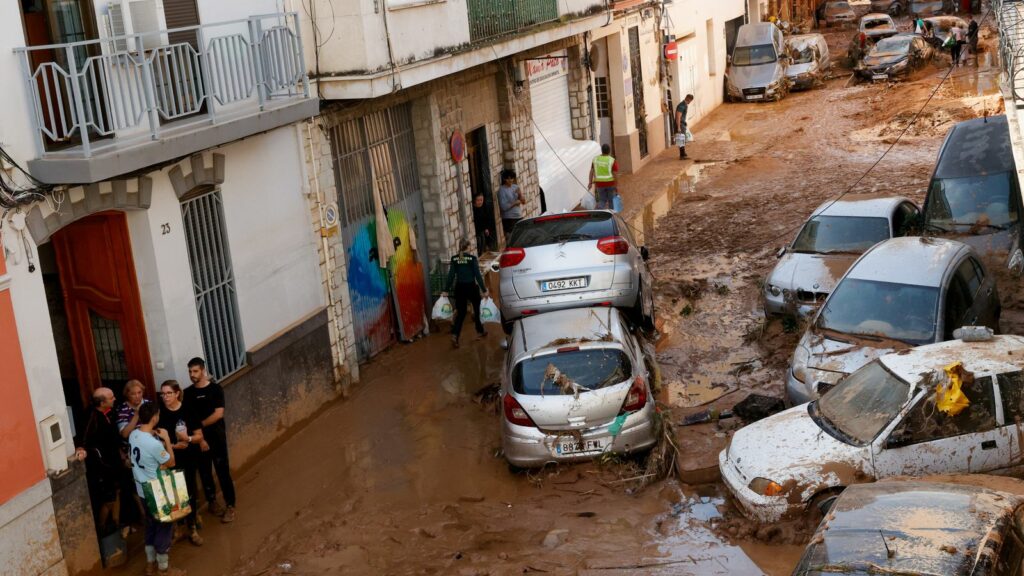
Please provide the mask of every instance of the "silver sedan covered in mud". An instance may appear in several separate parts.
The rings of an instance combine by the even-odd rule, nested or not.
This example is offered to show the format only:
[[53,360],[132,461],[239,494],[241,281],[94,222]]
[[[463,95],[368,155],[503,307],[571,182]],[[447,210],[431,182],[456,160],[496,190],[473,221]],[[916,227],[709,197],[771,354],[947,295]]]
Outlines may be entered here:
[[[1024,414],[1024,337],[1007,335],[971,342],[956,340],[929,345],[883,356],[860,368],[816,401],[791,408],[738,430],[719,457],[720,475],[745,515],[766,523],[816,510],[819,504],[847,486],[891,477],[1005,471],[1021,465],[1022,438],[1017,423]],[[956,410],[938,399],[937,387],[952,384],[946,368],[960,362],[961,391],[967,403]]]
[[780,251],[780,260],[766,279],[763,295],[765,311],[769,315],[796,315],[804,318],[814,313],[857,257],[872,246],[889,238],[906,234],[918,217],[918,209],[908,198],[849,195],[839,200],[826,202],[817,207],[801,229],[793,243]]
[[634,453],[648,449],[656,443],[658,426],[651,387],[652,363],[639,342],[629,330],[618,310],[608,306],[563,310],[523,318],[514,324],[502,378],[501,395],[503,411],[501,425],[504,456],[515,467],[538,467],[548,463],[590,459],[605,453]]
[[937,238],[904,237],[891,239],[875,245],[856,261],[826,300],[801,339],[793,355],[787,377],[786,397],[793,406],[814,399],[843,377],[875,358],[892,351],[952,339],[954,330],[964,325],[984,325],[998,331],[1000,306],[994,278],[984,267],[977,253],[967,245],[953,240]]

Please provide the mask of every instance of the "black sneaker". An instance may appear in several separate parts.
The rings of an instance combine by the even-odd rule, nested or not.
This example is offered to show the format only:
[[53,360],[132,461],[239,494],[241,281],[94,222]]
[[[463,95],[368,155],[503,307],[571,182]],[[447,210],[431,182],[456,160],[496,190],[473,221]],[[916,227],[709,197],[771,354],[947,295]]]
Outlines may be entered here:
[[458,348],[459,346],[459,340],[457,336],[453,335],[451,337],[452,347],[454,348]]

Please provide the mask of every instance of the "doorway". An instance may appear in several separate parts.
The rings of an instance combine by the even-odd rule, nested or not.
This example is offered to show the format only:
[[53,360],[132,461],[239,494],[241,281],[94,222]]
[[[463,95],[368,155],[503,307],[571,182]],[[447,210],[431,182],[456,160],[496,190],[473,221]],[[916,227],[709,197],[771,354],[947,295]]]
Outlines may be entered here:
[[634,112],[635,126],[638,132],[640,158],[645,158],[649,154],[647,138],[646,113],[645,109],[643,79],[638,26],[629,28],[628,34],[630,65],[634,106]]
[[591,65],[594,70],[594,117],[596,117],[596,140],[603,145],[607,144],[611,148],[614,156],[614,145],[611,97],[609,78],[609,59],[607,43],[607,38],[602,38],[590,46]]
[[[41,270],[49,299],[66,401],[73,409],[87,406],[93,391],[101,386],[111,388],[118,396],[128,379],[139,379],[150,392],[154,381],[125,213],[105,212],[80,219],[52,235],[49,248],[40,247]],[[61,294],[60,300],[54,297],[56,289]]]
[[[478,256],[485,252],[497,250],[497,235],[493,189],[492,184],[486,127],[480,127],[468,133],[466,139],[472,202],[472,208],[475,237]],[[476,205],[477,196],[483,196],[483,202],[481,206]]]

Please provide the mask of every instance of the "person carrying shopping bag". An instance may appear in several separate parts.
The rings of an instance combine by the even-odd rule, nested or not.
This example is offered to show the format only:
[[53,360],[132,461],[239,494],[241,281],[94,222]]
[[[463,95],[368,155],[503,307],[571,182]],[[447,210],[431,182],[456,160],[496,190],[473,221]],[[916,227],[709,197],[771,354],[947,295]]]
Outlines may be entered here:
[[[453,347],[458,348],[461,329],[467,313],[468,304],[472,304],[474,313],[474,323],[479,339],[487,335],[480,318],[481,296],[487,296],[487,290],[481,274],[477,257],[470,252],[470,242],[464,239],[460,241],[459,253],[451,258],[448,277],[445,285],[447,289],[454,291],[455,303],[455,316],[452,327],[451,338]],[[444,291],[441,295],[447,297],[448,292]]]

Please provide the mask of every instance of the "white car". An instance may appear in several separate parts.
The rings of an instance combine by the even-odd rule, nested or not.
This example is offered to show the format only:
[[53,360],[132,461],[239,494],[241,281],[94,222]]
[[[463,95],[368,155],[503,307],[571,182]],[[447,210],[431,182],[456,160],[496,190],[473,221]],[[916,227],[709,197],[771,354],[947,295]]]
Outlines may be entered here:
[[779,261],[766,280],[763,295],[765,312],[769,315],[794,315],[806,318],[814,313],[858,256],[877,243],[893,237],[904,236],[920,214],[917,206],[907,198],[851,195],[839,200],[825,202],[817,207],[802,227],[791,245],[779,251]]
[[[738,430],[718,459],[722,478],[745,515],[765,523],[800,515],[832,497],[846,486],[902,475],[915,476],[954,473],[1012,472],[1024,464],[1020,422],[1024,414],[1024,336],[1005,335],[972,342],[953,340],[883,356],[854,372],[816,401],[792,408]],[[960,361],[972,377],[965,377],[962,391],[971,404],[952,417],[936,407],[936,384],[945,380],[944,367]]]

